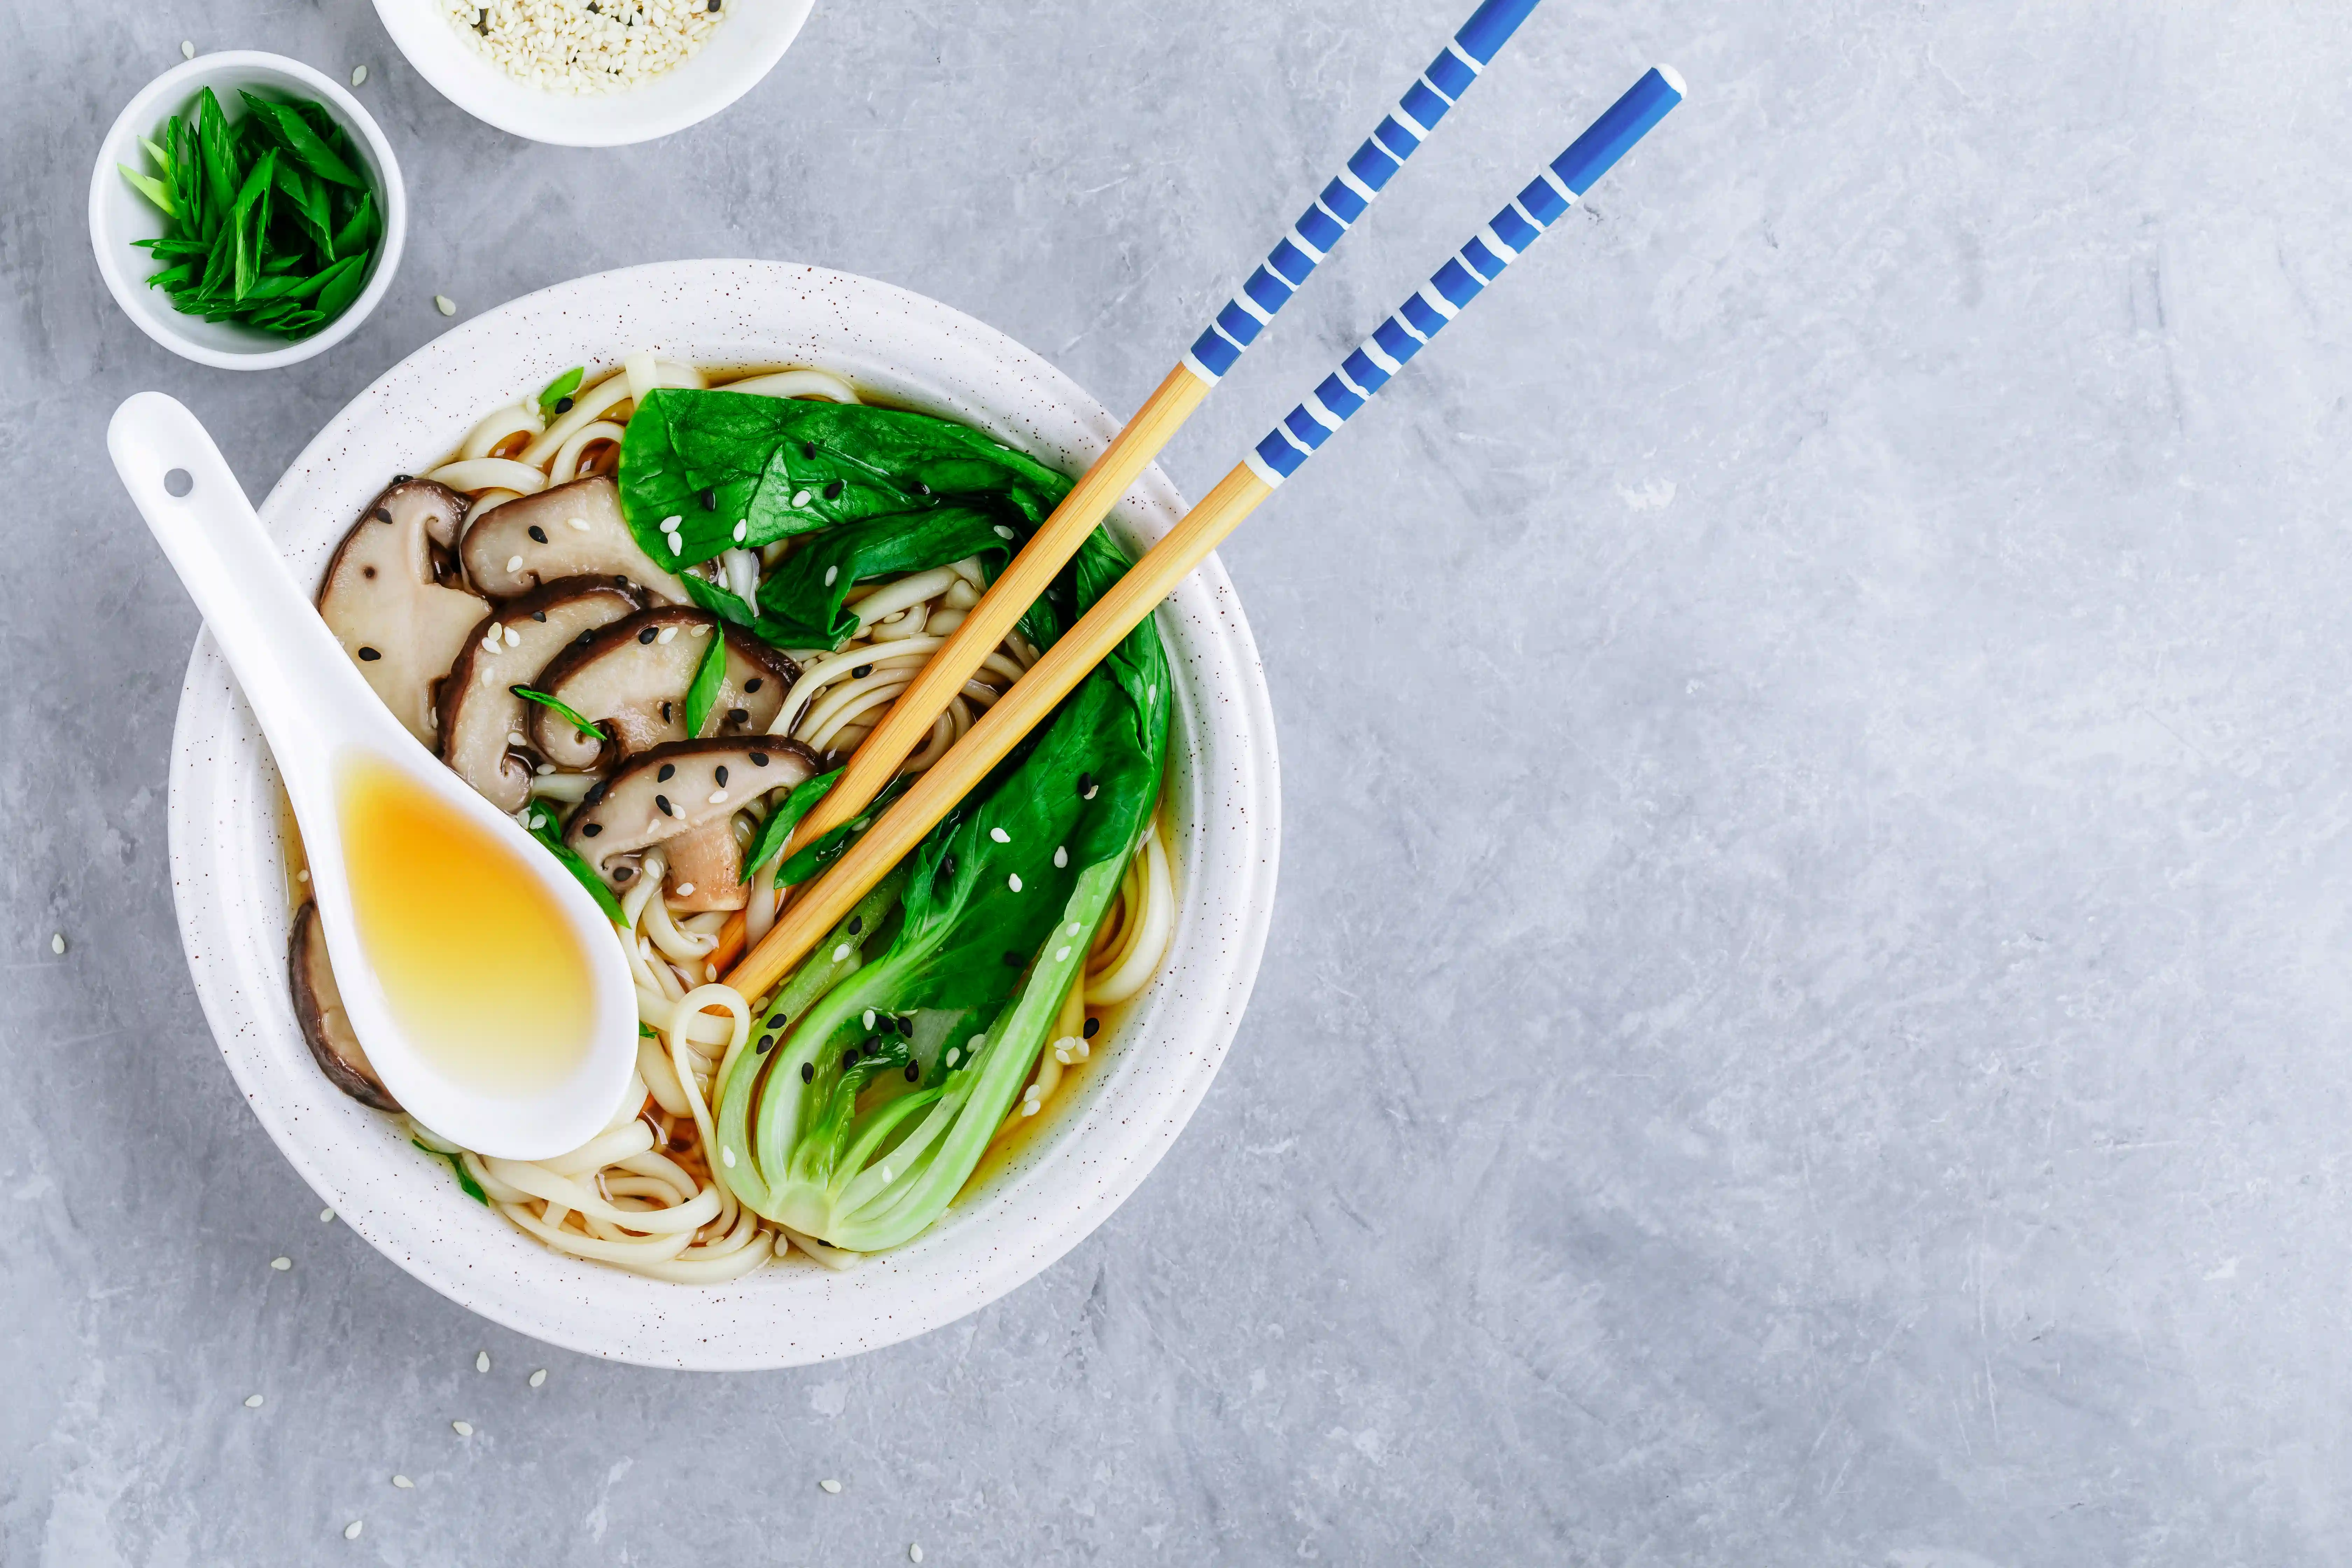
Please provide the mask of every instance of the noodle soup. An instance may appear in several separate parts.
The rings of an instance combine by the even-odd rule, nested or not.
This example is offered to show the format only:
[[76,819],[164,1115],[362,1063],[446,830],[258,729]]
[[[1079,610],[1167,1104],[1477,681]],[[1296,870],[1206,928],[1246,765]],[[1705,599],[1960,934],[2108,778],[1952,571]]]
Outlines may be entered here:
[[[740,1277],[793,1251],[835,1268],[919,1236],[1085,1072],[1109,1014],[1149,984],[1171,940],[1176,897],[1156,807],[1166,756],[1166,658],[1149,623],[773,994],[747,999],[719,982],[734,956],[770,929],[791,888],[828,863],[825,840],[787,858],[785,832],[965,615],[1068,481],[963,426],[863,403],[851,384],[817,370],[726,375],[639,355],[593,383],[580,374],[483,417],[448,463],[394,484],[362,513],[328,570],[320,608],[364,677],[424,743],[523,825],[606,901],[640,998],[639,1071],[604,1132],[568,1156],[534,1163],[486,1158],[410,1125],[471,1193],[549,1247],[662,1279],[704,1284]],[[1125,564],[1099,532],[938,720],[900,775],[929,768]],[[338,1085],[378,1106],[326,1021],[298,933],[295,994],[314,1053]]]

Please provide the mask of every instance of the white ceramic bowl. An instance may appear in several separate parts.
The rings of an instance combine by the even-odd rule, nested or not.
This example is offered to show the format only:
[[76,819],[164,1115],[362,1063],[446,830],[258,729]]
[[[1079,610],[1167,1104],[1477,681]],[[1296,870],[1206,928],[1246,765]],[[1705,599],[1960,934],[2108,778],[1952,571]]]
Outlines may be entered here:
[[[1181,913],[1160,977],[1126,1013],[1072,1096],[1005,1171],[912,1244],[838,1275],[796,1258],[722,1287],[689,1287],[646,1279],[550,1252],[458,1192],[446,1169],[409,1146],[393,1121],[341,1095],[310,1061],[288,999],[284,963],[289,916],[274,781],[259,732],[208,636],[193,653],[174,734],[168,819],[179,921],[198,994],[225,1057],[260,1122],[325,1202],[385,1255],[434,1289],[506,1326],[581,1352],[654,1365],[751,1369],[800,1363],[888,1344],[967,1314],[1031,1278],[1076,1244],[1140,1184],[1202,1099],[1236,1028],[1258,965],[1274,894],[1280,803],[1271,711],[1254,643],[1228,579],[1213,557],[1158,614],[1178,678],[1168,822]],[[1062,373],[1004,336],[941,304],[861,278],[766,261],[662,263],[586,278],[529,296],[458,326],[385,374],[324,426],[260,507],[299,582],[314,582],[349,522],[394,472],[420,471],[457,445],[476,417],[578,363],[610,366],[635,347],[703,365],[822,365],[890,401],[968,421],[1071,474],[1083,468],[1115,433],[1114,419]],[[1156,468],[1128,495],[1112,525],[1132,550],[1149,545],[1179,519],[1181,500]]]
[[726,0],[721,25],[702,48],[684,62],[622,91],[591,94],[562,93],[535,87],[504,72],[465,40],[443,11],[442,0],[374,0],[379,17],[409,63],[452,102],[493,126],[532,141],[571,146],[614,146],[647,141],[684,129],[727,108],[766,76],[792,44],[810,13],[814,0]]
[[[306,361],[347,337],[374,310],[389,288],[404,247],[406,212],[404,187],[395,155],[377,123],[344,87],[301,62],[262,51],[230,51],[197,57],[162,75],[135,96],[105,135],[92,173],[88,220],[99,268],[118,304],[148,336],[183,357],[220,369],[261,370]],[[144,282],[158,266],[131,242],[157,237],[164,230],[164,216],[125,181],[116,165],[153,173],[140,139],[152,136],[166,118],[186,113],[207,85],[234,119],[244,113],[237,89],[267,89],[322,103],[356,142],[377,191],[384,229],[362,291],[340,316],[306,339],[293,342],[234,323],[214,322],[173,310],[169,296]]]

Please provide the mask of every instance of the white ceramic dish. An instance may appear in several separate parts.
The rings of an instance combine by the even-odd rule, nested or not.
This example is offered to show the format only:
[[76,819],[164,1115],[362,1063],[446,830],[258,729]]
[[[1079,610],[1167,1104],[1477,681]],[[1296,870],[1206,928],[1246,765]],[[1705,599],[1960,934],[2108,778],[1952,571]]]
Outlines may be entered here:
[[[328,1205],[395,1263],[453,1300],[515,1330],[587,1353],[668,1367],[741,1369],[791,1365],[879,1347],[950,1321],[1014,1289],[1073,1247],[1140,1184],[1200,1103],[1231,1041],[1255,978],[1272,905],[1278,841],[1278,780],[1270,708],[1252,637],[1223,569],[1213,557],[1158,615],[1180,679],[1168,818],[1181,916],[1162,974],[1123,1016],[1091,1071],[1008,1168],[911,1245],[836,1275],[797,1258],[723,1287],[656,1282],[550,1252],[460,1194],[445,1169],[409,1146],[391,1120],[341,1095],[312,1064],[288,1001],[284,965],[289,914],[275,784],[257,729],[208,637],[192,655],[174,735],[168,820],[179,921],[198,994],[225,1057],[262,1125]],[[703,365],[823,365],[887,400],[966,420],[1073,474],[1106,445],[1116,422],[1065,375],[1006,337],[944,306],[869,279],[766,261],[663,263],[594,276],[541,291],[467,321],[389,372],[325,426],[265,500],[260,512],[300,581],[314,582],[348,522],[394,472],[418,471],[456,446],[475,418],[578,363],[609,366],[638,346]],[[1112,523],[1131,549],[1149,545],[1181,515],[1181,500],[1156,468],[1129,495]]]
[[561,93],[532,86],[503,71],[460,37],[436,0],[374,0],[380,19],[408,62],[450,101],[493,126],[532,141],[569,146],[616,146],[647,141],[684,129],[724,110],[765,77],[793,42],[812,9],[814,0],[728,0],[721,26],[694,57],[624,91],[593,94]]
[[[95,257],[110,291],[129,317],[152,339],[185,358],[216,368],[259,371],[309,360],[341,341],[373,312],[390,288],[404,247],[406,207],[404,182],[392,147],[374,121],[345,88],[300,61],[261,51],[229,51],[198,57],[158,77],[131,100],[107,133],[95,161],[89,199],[89,223]],[[341,315],[309,338],[290,342],[234,323],[212,322],[174,310],[167,295],[144,282],[157,266],[131,242],[156,237],[164,230],[164,216],[125,182],[117,165],[154,173],[141,142],[172,115],[185,113],[208,85],[234,118],[244,112],[236,94],[240,88],[312,99],[323,104],[352,137],[367,162],[383,215],[383,234],[361,293]]]

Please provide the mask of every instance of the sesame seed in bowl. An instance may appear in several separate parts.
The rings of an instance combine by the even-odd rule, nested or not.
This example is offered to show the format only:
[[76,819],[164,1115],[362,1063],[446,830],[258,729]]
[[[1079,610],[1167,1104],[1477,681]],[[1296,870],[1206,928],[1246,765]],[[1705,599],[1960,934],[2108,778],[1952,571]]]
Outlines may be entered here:
[[376,0],[377,13],[404,55],[445,96],[479,119],[521,137],[560,145],[601,146],[635,143],[681,130],[723,110],[761,80],[793,43],[813,5],[811,0]]

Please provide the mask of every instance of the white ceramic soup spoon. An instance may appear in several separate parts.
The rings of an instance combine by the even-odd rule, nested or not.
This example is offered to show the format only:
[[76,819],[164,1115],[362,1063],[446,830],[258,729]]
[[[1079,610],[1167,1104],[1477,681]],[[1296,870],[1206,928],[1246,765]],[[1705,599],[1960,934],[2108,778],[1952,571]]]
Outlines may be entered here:
[[375,696],[292,578],[213,440],[184,405],[149,391],[124,401],[109,425],[109,448],[122,480],[202,614],[260,723],[300,829],[331,963],[352,1027],[385,1087],[415,1119],[446,1139],[486,1154],[521,1160],[551,1157],[584,1144],[615,1115],[635,1065],[638,1040],[635,991],[610,919],[564,866],[420,745]]

